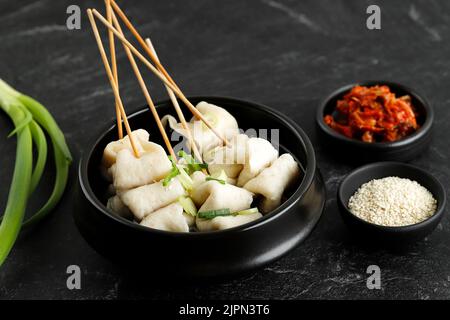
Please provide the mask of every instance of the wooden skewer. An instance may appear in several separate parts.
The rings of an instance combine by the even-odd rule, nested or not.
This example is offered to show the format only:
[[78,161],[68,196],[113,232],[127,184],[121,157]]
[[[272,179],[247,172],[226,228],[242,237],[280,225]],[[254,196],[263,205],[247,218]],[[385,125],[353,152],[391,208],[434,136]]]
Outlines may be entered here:
[[[114,33],[110,30],[108,30],[109,43],[110,47],[110,53],[111,59],[112,71],[117,88],[119,89],[118,75],[115,48]],[[119,104],[115,100],[115,105],[116,117],[117,121],[118,135],[119,139],[123,139],[123,133],[122,122]],[[107,21],[112,24],[112,9],[110,0],[106,0]]]
[[162,65],[157,57],[147,45],[143,38],[132,24],[123,11],[117,4],[114,0],[111,0],[111,4],[116,13],[117,13],[126,26],[131,32],[135,37],[146,52],[150,57],[160,71],[161,71],[171,84],[172,84],[178,89],[179,89],[174,81]]
[[[173,158],[176,163],[177,158],[171,144],[166,132],[161,122],[161,120],[151,97],[149,93],[148,89],[143,79],[134,57],[129,48],[123,45],[124,49],[132,67],[139,84],[148,104],[157,124],[159,130],[163,138],[165,144],[170,154]],[[112,19],[116,28],[122,36],[123,34],[122,29],[114,13],[112,13]]]
[[91,9],[88,9],[87,12],[94,34],[101,56],[104,66],[114,93],[115,98],[119,105],[120,110],[131,145],[135,156],[139,158],[140,155],[131,130],[129,124],[118,89],[115,82],[105,51],[103,45],[102,41],[97,28],[93,14]]
[[[182,125],[185,130],[186,131],[188,140],[195,157],[201,162],[203,162],[201,155],[198,149],[194,140],[190,129],[187,123],[183,113],[180,107],[177,99],[175,95],[171,89],[166,85],[165,86],[165,87],[172,103],[180,120]],[[158,61],[159,61],[156,51],[150,39],[146,37],[146,42],[148,46],[152,51]]]
[[228,145],[228,142],[211,124],[192,104],[178,88],[171,83],[170,83],[168,79],[151,64],[133,45],[123,36],[96,10],[92,8],[92,13],[109,29],[113,31],[117,38],[123,42],[146,66],[162,81],[177,95],[186,105],[194,116],[201,120],[223,143],[224,145]]

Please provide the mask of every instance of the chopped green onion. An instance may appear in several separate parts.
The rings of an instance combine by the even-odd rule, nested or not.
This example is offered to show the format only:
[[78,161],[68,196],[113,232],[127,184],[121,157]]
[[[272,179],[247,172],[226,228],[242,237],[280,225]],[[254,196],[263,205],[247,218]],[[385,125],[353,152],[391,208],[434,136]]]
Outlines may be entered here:
[[181,149],[178,153],[178,156],[186,160],[186,166],[187,172],[190,176],[193,172],[197,171],[200,171],[208,168],[208,165],[206,163],[202,163],[196,162],[196,161],[193,157],[182,150]]
[[207,211],[198,212],[197,216],[203,219],[210,220],[220,216],[232,216],[245,215],[254,214],[259,212],[258,208],[252,208],[235,212],[231,213],[229,209],[227,207],[226,209],[222,209]]
[[254,214],[259,212],[258,208],[252,208],[248,209],[239,211],[233,213],[234,216],[239,215],[245,215]]
[[210,177],[212,176],[209,176],[204,179],[207,181],[216,181],[224,185],[226,184],[226,181],[221,179]]
[[221,170],[219,174],[213,174],[205,179],[207,181],[216,181],[222,184],[226,184],[228,177],[225,172],[224,170]]
[[180,172],[177,166],[173,163],[172,164],[172,168],[168,175],[164,178],[163,183],[162,183],[164,187],[168,186],[171,180],[180,174]]
[[197,171],[202,171],[204,169],[208,169],[208,165],[203,163],[195,163],[193,164],[188,164],[187,167],[189,174],[191,174]]
[[230,216],[231,214],[230,210],[227,207],[226,209],[222,209],[206,211],[198,212],[197,216],[200,218],[209,220],[213,219],[217,217],[224,216]]
[[193,181],[192,179],[181,166],[177,166],[179,170],[179,176],[178,178],[180,182],[187,191],[192,190],[193,186]]
[[185,159],[187,163],[191,163],[195,162],[194,158],[190,155],[188,154],[183,150],[179,150],[177,154],[180,157]]
[[180,203],[183,208],[185,212],[195,217],[197,214],[197,209],[192,199],[191,198],[182,196],[178,198],[178,202]]

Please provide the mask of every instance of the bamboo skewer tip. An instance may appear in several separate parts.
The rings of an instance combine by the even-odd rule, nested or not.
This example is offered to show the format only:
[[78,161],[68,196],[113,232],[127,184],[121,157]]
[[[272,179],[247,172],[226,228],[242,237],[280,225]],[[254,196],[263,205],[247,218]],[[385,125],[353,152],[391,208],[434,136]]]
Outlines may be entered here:
[[[177,158],[166,132],[165,131],[160,118],[157,111],[144,80],[134,58],[134,57],[130,50],[127,46],[123,45],[124,48],[129,61],[140,86],[143,94],[153,115],[166,147],[170,154],[176,162]],[[123,32],[117,19],[113,11],[111,18],[117,30],[121,36],[123,36]]]
[[104,48],[93,14],[96,10],[87,9],[87,12],[91,25],[100,53],[103,63],[115,97],[119,105],[122,117],[124,121],[125,127],[130,140],[131,145],[134,153],[137,158],[139,158],[140,154],[137,148],[137,145],[131,130],[123,105],[118,89],[115,83],[111,69]]
[[[177,86],[161,64],[157,56],[150,39],[144,41],[120,8],[116,5],[114,0],[105,0],[106,3],[112,6],[113,10],[107,13],[112,17],[112,21],[109,21],[95,9],[86,9],[97,39],[98,31],[95,24],[94,15],[108,28],[109,34],[117,37],[122,43],[127,52],[127,55],[132,57],[135,65],[133,54],[137,57],[165,84],[171,98],[171,100],[173,96],[175,101],[174,106],[179,105],[175,95],[179,97],[186,105],[192,114],[199,119],[227,146],[229,142],[223,137],[217,131],[209,122],[190,102]],[[135,36],[141,44],[144,43],[145,50],[157,67],[153,66],[124,36],[114,12],[117,12],[120,17],[127,27]],[[155,117],[155,120],[159,118],[152,108],[153,103],[143,80],[136,66],[135,71],[136,75]],[[118,93],[118,83],[114,84],[114,77],[110,77],[111,73],[111,69],[107,61],[106,57],[103,57],[104,53],[104,48],[101,53],[115,95],[121,104],[120,96]],[[167,146],[171,155],[173,151],[169,141]],[[194,149],[194,153],[198,153],[198,158],[202,160],[199,151]],[[125,126],[127,129],[127,120],[125,115],[124,120]],[[162,124],[156,120],[161,131]],[[195,141],[192,146],[196,149]],[[99,48],[102,46],[100,38]],[[121,111],[123,111],[123,105],[121,105]],[[184,126],[187,126],[185,122],[184,120]],[[165,130],[163,134],[164,139]]]
[[[135,37],[157,67],[162,75],[164,75],[164,78],[159,75],[156,75],[164,82],[169,82],[176,90],[172,89],[186,105],[196,118],[204,122],[207,127],[225,144],[223,145],[228,145],[228,141],[212,127],[208,120],[204,118],[200,112],[194,107],[184,95],[174,81],[170,76],[159,60],[148,46],[134,26],[132,24],[123,11],[117,4],[114,0],[110,0],[112,7]],[[145,64],[156,74],[153,66],[150,67],[143,59],[142,55],[137,55],[137,50],[133,47],[134,50],[132,50],[144,64]],[[108,28],[113,27],[107,25],[102,21]]]
[[[203,162],[202,157],[197,147],[190,129],[182,112],[176,97],[172,90],[166,85],[165,86],[165,87],[167,91],[178,116],[183,127],[186,131],[187,135],[187,138],[191,148],[191,152],[192,150],[194,154],[195,159],[196,158],[201,162]],[[159,62],[160,62],[158,56],[150,38],[145,38],[146,43],[153,53],[158,61]]]

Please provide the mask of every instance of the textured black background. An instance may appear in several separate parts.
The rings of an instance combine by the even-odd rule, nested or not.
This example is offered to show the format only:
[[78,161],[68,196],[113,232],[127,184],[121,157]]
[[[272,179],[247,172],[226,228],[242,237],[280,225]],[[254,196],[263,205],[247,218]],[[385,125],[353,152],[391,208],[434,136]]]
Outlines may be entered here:
[[[314,143],[329,195],[326,212],[313,233],[302,245],[282,259],[261,270],[241,278],[217,283],[198,283],[194,285],[141,284],[95,253],[78,234],[71,216],[76,177],[74,164],[67,193],[54,215],[37,229],[21,236],[8,260],[0,271],[0,298],[34,298],[99,299],[134,298],[168,299],[173,298],[268,298],[289,299],[312,298],[450,298],[450,225],[447,215],[429,238],[402,254],[366,249],[351,239],[337,212],[335,194],[338,183],[353,167],[337,163],[323,154],[324,147],[317,141],[314,124],[314,113],[319,101],[336,88],[347,83],[365,79],[383,79],[400,82],[415,88],[424,94],[436,109],[435,139],[428,152],[412,162],[434,173],[445,185],[449,186],[448,147],[449,96],[450,80],[448,62],[450,58],[450,1],[296,1],[292,0],[230,1],[195,0],[185,1],[146,1],[128,0],[122,5],[142,34],[151,36],[165,65],[188,95],[222,95],[254,100],[282,111],[295,120],[310,136]],[[56,117],[65,133],[77,162],[86,143],[113,117],[113,96],[105,75],[84,11],[89,5],[103,10],[103,1],[83,1],[82,30],[68,31],[65,26],[67,5],[82,1],[39,0],[27,1],[0,0],[0,77],[44,103]],[[0,117],[0,209],[4,207],[15,156],[15,141],[5,139],[12,126],[3,113]],[[122,50],[119,55],[122,93],[129,111],[145,104]],[[365,25],[367,5],[375,3],[382,8],[382,31],[368,31]],[[66,267],[71,264],[80,265],[82,272],[82,290],[70,291],[66,288]],[[380,265],[382,272],[382,290],[371,291],[366,288],[366,267],[371,264]],[[160,84],[154,81],[151,89],[156,100],[167,99]],[[41,196],[47,195],[52,173],[42,185]],[[31,206],[36,208],[41,200],[35,199]],[[146,270],[135,270],[144,277]]]

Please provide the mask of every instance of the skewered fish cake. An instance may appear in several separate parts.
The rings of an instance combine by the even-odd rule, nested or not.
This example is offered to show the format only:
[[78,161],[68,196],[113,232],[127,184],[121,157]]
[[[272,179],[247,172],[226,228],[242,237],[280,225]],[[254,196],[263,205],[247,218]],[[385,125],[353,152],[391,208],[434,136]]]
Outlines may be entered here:
[[278,158],[278,152],[269,141],[261,138],[250,138],[247,142],[247,150],[245,163],[241,172],[238,178],[237,185],[241,187],[245,185],[248,181],[256,176]]
[[257,176],[246,183],[244,188],[256,194],[261,194],[264,198],[260,207],[262,212],[266,213],[271,211],[280,205],[282,196],[286,189],[295,181],[300,177],[300,170],[298,164],[291,155],[286,153],[282,155],[269,167],[265,169]]
[[185,191],[178,179],[172,179],[172,180],[167,187],[163,186],[162,181],[146,185],[120,193],[119,195],[124,204],[130,209],[137,221],[141,221],[145,217],[151,213],[176,201],[181,196],[185,195]]

